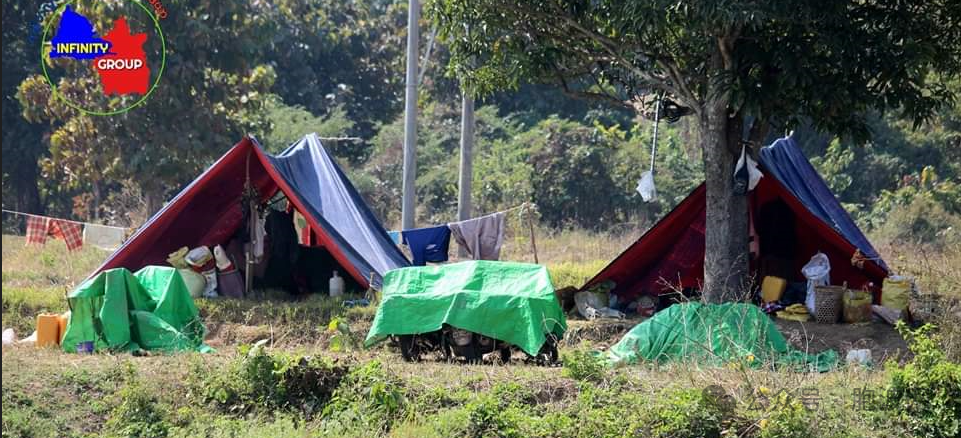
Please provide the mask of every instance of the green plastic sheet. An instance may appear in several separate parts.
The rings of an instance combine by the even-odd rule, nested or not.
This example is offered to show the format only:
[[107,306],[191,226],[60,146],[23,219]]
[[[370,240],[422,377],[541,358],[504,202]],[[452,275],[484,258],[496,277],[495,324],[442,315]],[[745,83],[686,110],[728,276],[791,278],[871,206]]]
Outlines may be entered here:
[[369,346],[391,335],[427,333],[441,329],[444,324],[514,344],[529,354],[536,356],[549,333],[561,337],[566,329],[566,318],[554,294],[554,289],[547,271],[543,266],[524,263],[489,261],[467,261],[448,265],[402,268],[388,271],[384,277],[381,302],[364,346]]
[[743,303],[709,304],[695,303],[684,303],[671,306],[636,326],[606,352],[607,359],[614,364],[626,363],[630,364],[645,361],[659,363],[678,361],[691,361],[716,365],[723,365],[735,362],[757,367],[767,364],[787,366],[800,371],[828,371],[836,367],[838,360],[837,354],[833,349],[816,354],[809,354],[791,348],[770,318],[755,305]]
[[205,330],[197,310],[182,278],[176,269],[170,267],[148,266],[135,273],[123,268],[107,270],[84,282],[67,296],[71,313],[61,345],[65,352],[76,352],[77,343],[93,341],[95,350],[128,351],[138,350],[181,351],[185,350],[212,351],[203,341]]

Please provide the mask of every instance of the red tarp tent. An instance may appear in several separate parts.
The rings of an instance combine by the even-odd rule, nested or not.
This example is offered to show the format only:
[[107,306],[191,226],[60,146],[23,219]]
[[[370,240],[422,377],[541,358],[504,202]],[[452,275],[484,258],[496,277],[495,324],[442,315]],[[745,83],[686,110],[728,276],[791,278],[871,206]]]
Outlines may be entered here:
[[[657,295],[685,288],[699,289],[703,281],[703,276],[706,191],[703,183],[660,221],[580,289],[586,289],[606,281],[613,281],[615,286],[612,292],[623,300],[630,301],[644,294]],[[789,275],[788,281],[804,281],[800,269],[819,251],[827,255],[831,264],[831,284],[847,283],[849,287],[859,289],[871,283],[876,303],[880,297],[880,287],[888,272],[880,259],[865,261],[863,268],[852,266],[851,259],[858,247],[847,240],[841,233],[814,214],[777,178],[767,172],[754,190],[748,194],[754,228],[774,230],[760,236],[760,258],[765,257],[765,237],[772,241],[787,235],[792,241],[792,254],[780,257],[789,263],[785,270]],[[782,223],[759,223],[764,220],[763,208],[777,200],[783,201],[792,217]],[[752,269],[756,268],[757,262],[752,260]]]
[[165,265],[167,255],[181,247],[211,246],[223,243],[236,232],[242,221],[241,198],[247,176],[264,203],[280,191],[306,219],[319,242],[359,285],[367,288],[373,273],[376,287],[386,270],[410,265],[400,250],[395,246],[341,171],[323,149],[315,135],[309,135],[275,158],[263,152],[255,140],[246,137],[234,146],[150,219],[93,273],[118,267],[136,270],[148,265]]

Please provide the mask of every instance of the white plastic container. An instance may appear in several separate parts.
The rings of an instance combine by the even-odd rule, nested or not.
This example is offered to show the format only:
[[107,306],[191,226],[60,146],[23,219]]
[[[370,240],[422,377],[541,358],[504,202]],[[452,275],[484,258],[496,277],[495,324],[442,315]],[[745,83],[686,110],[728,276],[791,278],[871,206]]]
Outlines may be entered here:
[[342,296],[344,293],[345,284],[343,278],[339,276],[337,270],[333,270],[333,275],[329,281],[329,293],[331,297],[335,297]]

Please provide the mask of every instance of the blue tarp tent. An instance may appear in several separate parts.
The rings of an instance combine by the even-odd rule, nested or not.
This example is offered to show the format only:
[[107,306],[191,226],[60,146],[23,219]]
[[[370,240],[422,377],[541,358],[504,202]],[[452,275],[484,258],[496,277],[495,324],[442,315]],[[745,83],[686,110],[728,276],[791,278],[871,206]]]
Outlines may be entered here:
[[807,209],[846,238],[850,242],[859,248],[866,257],[876,260],[878,264],[887,271],[888,267],[871,244],[841,205],[825,182],[804,155],[791,137],[785,137],[760,150],[760,162],[765,170],[774,177],[798,199],[804,204]]
[[[761,151],[760,168],[765,175],[754,190],[748,194],[751,212],[761,248],[757,258],[752,260],[752,268],[758,271],[762,261],[777,262],[780,267],[777,275],[786,277],[790,281],[804,281],[799,269],[817,252],[824,252],[830,260],[832,285],[846,283],[853,288],[869,288],[879,300],[881,285],[888,272],[887,267],[824,182],[790,138],[779,140]],[[586,289],[608,280],[616,284],[612,292],[625,301],[630,301],[641,295],[655,295],[685,288],[699,289],[703,282],[706,218],[706,191],[703,184],[581,288]],[[858,249],[868,259],[860,267],[851,262]],[[777,248],[779,253],[765,253],[765,246]],[[777,211],[782,215],[774,219],[765,212]]]
[[241,202],[244,186],[248,180],[264,202],[280,191],[305,218],[318,239],[318,245],[323,246],[355,281],[363,287],[373,286],[378,289],[383,274],[392,269],[409,266],[409,262],[397,247],[341,169],[324,148],[315,134],[309,134],[277,156],[269,156],[253,138],[245,138],[234,146],[153,216],[94,272],[121,267],[134,271],[148,265],[164,264],[168,254],[183,246],[215,245],[225,243],[237,232],[243,221]]

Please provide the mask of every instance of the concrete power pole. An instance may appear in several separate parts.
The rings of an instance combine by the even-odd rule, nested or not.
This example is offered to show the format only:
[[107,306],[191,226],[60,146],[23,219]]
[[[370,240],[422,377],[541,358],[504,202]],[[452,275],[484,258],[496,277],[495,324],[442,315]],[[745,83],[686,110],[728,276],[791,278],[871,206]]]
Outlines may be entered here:
[[[463,221],[471,218],[472,210],[471,194],[472,192],[472,152],[474,140],[475,121],[474,112],[474,99],[466,91],[462,89],[462,119],[461,128],[460,151],[459,184],[458,207],[458,220]],[[463,247],[460,247],[458,254],[461,258],[467,255]]]
[[406,230],[414,227],[415,219],[415,191],[416,169],[416,146],[417,87],[418,77],[417,73],[419,52],[419,0],[409,0],[408,35],[405,104],[405,128],[403,162],[402,206],[402,229]]

